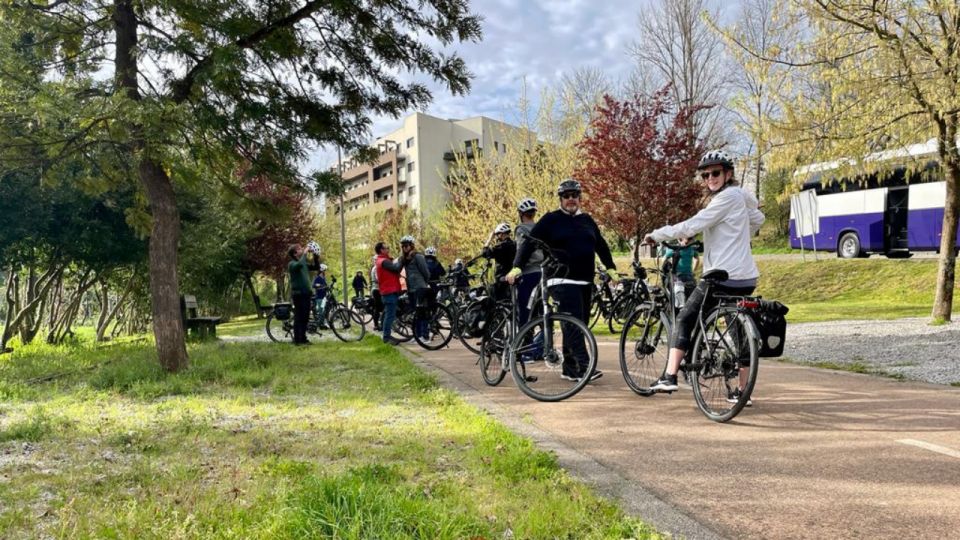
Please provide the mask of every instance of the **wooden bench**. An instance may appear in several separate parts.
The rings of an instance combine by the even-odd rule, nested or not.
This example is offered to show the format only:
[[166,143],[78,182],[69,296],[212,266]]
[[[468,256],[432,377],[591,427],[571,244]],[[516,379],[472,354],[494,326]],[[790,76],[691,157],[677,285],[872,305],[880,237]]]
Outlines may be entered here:
[[181,306],[181,310],[184,326],[188,336],[192,335],[199,339],[216,338],[216,327],[222,319],[222,317],[202,317],[198,316],[198,304],[195,296],[191,295],[182,295],[180,299]]

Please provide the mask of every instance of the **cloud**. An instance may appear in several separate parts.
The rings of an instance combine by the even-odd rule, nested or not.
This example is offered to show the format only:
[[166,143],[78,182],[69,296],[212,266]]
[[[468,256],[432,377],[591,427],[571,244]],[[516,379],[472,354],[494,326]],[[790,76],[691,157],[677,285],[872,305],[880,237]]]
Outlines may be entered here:
[[[535,100],[541,91],[558,83],[563,75],[584,66],[599,67],[613,81],[625,79],[633,66],[626,50],[636,34],[637,15],[648,0],[606,0],[599,2],[588,0],[473,0],[471,9],[484,17],[482,42],[457,45],[453,50],[463,57],[474,76],[471,92],[466,96],[453,96],[438,83],[427,82],[435,101],[423,112],[444,118],[462,118],[480,115],[516,122],[516,105],[519,101],[522,83],[526,81],[528,97]],[[400,120],[389,118],[373,118],[373,137],[400,127]],[[330,164],[335,153],[319,151],[310,158],[309,166],[314,168]]]

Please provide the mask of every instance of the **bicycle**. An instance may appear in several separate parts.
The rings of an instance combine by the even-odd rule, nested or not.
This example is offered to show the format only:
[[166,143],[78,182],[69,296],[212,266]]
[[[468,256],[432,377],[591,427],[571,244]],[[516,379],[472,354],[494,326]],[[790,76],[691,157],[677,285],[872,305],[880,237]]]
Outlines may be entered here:
[[612,293],[609,285],[606,281],[606,276],[601,275],[601,284],[595,288],[591,304],[590,322],[589,327],[591,331],[602,317],[605,321],[611,333],[616,334],[621,331],[628,318],[642,301],[648,298],[638,281],[637,274],[643,267],[638,267],[638,263],[633,262],[634,277],[630,278],[627,274],[619,273],[620,282],[616,289],[616,293]]
[[[713,270],[703,275],[699,286],[704,288],[704,296],[718,301],[717,305],[705,311],[702,303],[698,313],[692,337],[692,347],[686,352],[680,366],[680,371],[691,386],[697,406],[706,417],[717,422],[726,422],[737,416],[750,399],[757,377],[761,336],[750,312],[760,306],[759,297],[712,294],[711,289],[728,278],[726,271]],[[662,372],[667,360],[671,329],[675,326],[678,309],[673,284],[670,279],[675,277],[673,264],[666,272],[661,272],[661,287],[650,290],[651,301],[643,303],[630,317],[621,334],[620,343],[620,358],[621,370],[628,385],[637,395],[650,396],[657,393],[650,388]],[[732,404],[727,400],[740,386],[741,368],[747,369],[743,389]],[[681,246],[663,243],[664,247],[672,248],[676,254]]]
[[[327,313],[324,321],[327,328],[331,330],[338,339],[344,342],[356,342],[362,340],[366,331],[361,316],[333,298],[333,292],[329,290],[327,300],[334,303]],[[274,342],[293,341],[293,320],[292,303],[275,303],[265,322],[265,329],[268,336]],[[310,309],[306,332],[320,337],[322,328],[317,319],[315,309]]]
[[[420,309],[414,307],[406,291],[398,298],[397,314],[392,327],[392,332],[396,334],[396,339],[401,342],[407,342],[413,339],[423,348],[427,350],[438,350],[448,345],[454,334],[455,319],[447,306],[437,302],[432,302],[426,308]],[[428,335],[424,336],[417,335],[415,331],[418,315],[418,311],[428,317],[427,327]]]
[[[586,324],[570,314],[555,312],[549,293],[551,288],[561,285],[589,285],[589,283],[559,277],[562,267],[548,245],[528,236],[528,240],[538,243],[544,252],[540,282],[531,297],[530,306],[540,305],[531,315],[531,319],[517,330],[515,288],[511,286],[511,300],[498,302],[485,330],[481,346],[481,371],[485,380],[502,380],[508,368],[519,389],[533,399],[548,402],[560,401],[574,396],[589,383],[597,365],[597,343]],[[587,362],[582,372],[572,376],[574,370],[580,371],[576,359],[571,357],[571,349],[582,339]],[[494,357],[500,359],[498,367],[493,361]]]

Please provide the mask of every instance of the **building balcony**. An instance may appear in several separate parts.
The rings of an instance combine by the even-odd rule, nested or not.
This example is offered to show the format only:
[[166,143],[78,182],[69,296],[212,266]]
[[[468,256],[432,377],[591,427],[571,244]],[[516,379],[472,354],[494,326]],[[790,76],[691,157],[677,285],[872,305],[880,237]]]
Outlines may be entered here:
[[446,161],[457,161],[459,155],[466,159],[473,159],[482,155],[482,148],[478,148],[468,147],[463,150],[457,151],[448,151],[443,154],[443,159]]

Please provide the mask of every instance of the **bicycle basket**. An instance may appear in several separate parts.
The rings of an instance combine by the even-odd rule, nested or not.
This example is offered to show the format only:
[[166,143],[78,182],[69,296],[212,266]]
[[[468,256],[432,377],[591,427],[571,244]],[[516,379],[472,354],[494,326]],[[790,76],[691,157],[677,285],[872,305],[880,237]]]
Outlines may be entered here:
[[759,357],[780,357],[783,353],[785,344],[786,324],[785,316],[789,311],[788,307],[778,301],[759,300],[759,306],[752,311],[752,316],[761,336]]
[[274,305],[273,310],[275,318],[282,321],[290,319],[292,312],[292,305],[289,303],[278,303]]

